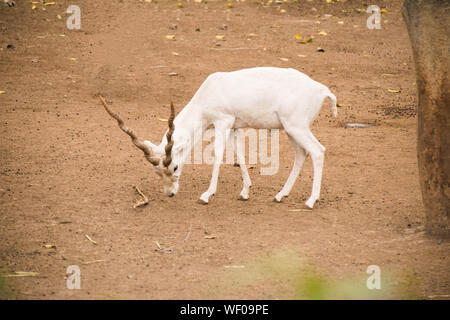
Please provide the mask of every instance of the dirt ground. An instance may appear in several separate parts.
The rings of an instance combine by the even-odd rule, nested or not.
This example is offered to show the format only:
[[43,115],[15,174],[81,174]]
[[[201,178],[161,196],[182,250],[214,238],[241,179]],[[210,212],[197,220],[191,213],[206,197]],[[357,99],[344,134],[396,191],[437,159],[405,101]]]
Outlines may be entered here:
[[[419,186],[416,153],[416,93],[414,69],[408,36],[401,15],[401,1],[375,1],[388,11],[382,15],[381,30],[368,30],[365,1],[302,1],[263,5],[255,1],[235,2],[230,9],[225,1],[187,2],[179,9],[175,1],[101,0],[56,1],[54,5],[32,7],[29,1],[16,0],[16,7],[0,6],[0,115],[1,122],[0,165],[0,263],[3,275],[21,271],[38,272],[36,277],[6,278],[13,299],[122,299],[297,298],[293,275],[302,263],[332,282],[350,278],[361,279],[349,285],[364,288],[369,264],[380,266],[382,285],[379,298],[447,298],[450,292],[449,242],[428,237],[424,231],[424,214]],[[163,195],[161,183],[148,162],[101,107],[96,94],[101,93],[142,137],[158,143],[168,124],[157,118],[167,118],[170,99],[180,111],[210,72],[235,70],[255,66],[294,67],[329,87],[339,100],[339,116],[333,119],[327,102],[312,129],[319,141],[327,147],[321,198],[313,212],[296,211],[310,195],[312,180],[312,165],[309,158],[290,196],[281,204],[271,202],[288,177],[294,156],[285,134],[280,134],[280,172],[272,176],[259,175],[259,164],[249,170],[253,184],[248,202],[236,201],[242,186],[240,170],[230,165],[222,166],[217,193],[206,207],[195,202],[208,187],[212,167],[207,164],[185,166],[178,194],[171,199]],[[81,270],[81,290],[66,289],[66,268],[77,264]],[[76,3],[81,9],[81,30],[68,30],[66,7]],[[293,260],[291,267],[277,272],[255,267],[262,258],[275,264]],[[132,209],[136,198],[132,185],[137,185],[151,198],[148,207]],[[343,122],[373,123],[370,128],[344,128]],[[307,39],[314,36],[312,43],[299,43],[296,33]]]

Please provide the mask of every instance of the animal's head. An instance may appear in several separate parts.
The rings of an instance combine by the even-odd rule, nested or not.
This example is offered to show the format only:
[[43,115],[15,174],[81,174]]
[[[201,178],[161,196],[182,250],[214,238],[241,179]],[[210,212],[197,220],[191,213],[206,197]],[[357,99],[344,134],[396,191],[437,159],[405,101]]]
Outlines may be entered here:
[[15,5],[15,1],[13,0],[4,0],[3,2],[10,7],[16,6]]
[[178,182],[181,172],[181,165],[175,162],[178,161],[173,159],[173,154],[172,150],[174,145],[173,136],[175,128],[174,123],[175,113],[173,104],[171,101],[171,111],[168,123],[169,128],[164,139],[163,140],[160,145],[155,145],[149,141],[145,140],[145,141],[140,140],[132,129],[125,126],[123,121],[119,115],[110,110],[105,100],[100,95],[100,99],[106,110],[113,118],[117,120],[119,127],[130,136],[134,145],[143,151],[146,158],[153,166],[157,175],[161,178],[163,185],[164,193],[171,197],[177,193],[178,189]]

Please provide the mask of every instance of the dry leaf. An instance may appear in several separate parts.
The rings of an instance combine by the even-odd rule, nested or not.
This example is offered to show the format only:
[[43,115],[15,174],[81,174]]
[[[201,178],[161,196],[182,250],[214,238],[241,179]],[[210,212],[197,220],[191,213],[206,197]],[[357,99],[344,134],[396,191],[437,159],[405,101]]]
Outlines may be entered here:
[[55,249],[56,249],[56,245],[51,244],[47,244],[43,246],[48,249],[54,248]]
[[214,239],[217,237],[214,235],[207,235],[203,237],[206,239]]
[[6,92],[7,91],[0,90],[0,94],[5,94]]
[[392,89],[388,89],[388,92],[393,93],[400,93],[401,91],[402,90]]
[[290,60],[287,58],[280,58],[281,61],[286,62]]
[[301,40],[303,37],[299,34],[295,34],[295,38],[298,40]]
[[328,34],[324,31],[321,31],[317,34],[325,36]]
[[173,35],[166,35],[165,38],[171,40],[175,40],[175,37],[177,36]]
[[220,40],[224,40],[224,37],[226,36],[222,35],[216,35],[216,39]]
[[172,52],[172,55],[177,56],[179,56],[179,53],[175,52]]

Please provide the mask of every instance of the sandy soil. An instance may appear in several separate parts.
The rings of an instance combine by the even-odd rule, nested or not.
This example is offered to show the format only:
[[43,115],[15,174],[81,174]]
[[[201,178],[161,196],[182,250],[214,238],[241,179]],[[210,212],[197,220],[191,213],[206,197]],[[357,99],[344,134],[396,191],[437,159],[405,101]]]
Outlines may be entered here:
[[[156,299],[189,298],[297,298],[292,271],[299,270],[301,262],[330,280],[354,278],[364,279],[351,285],[365,287],[367,265],[381,266],[383,286],[381,297],[400,298],[426,298],[450,294],[449,242],[427,237],[424,232],[424,214],[418,180],[416,153],[416,94],[414,70],[407,33],[401,17],[400,1],[377,1],[387,12],[382,16],[382,30],[367,30],[365,6],[361,1],[302,1],[264,6],[254,1],[233,2],[234,8],[228,9],[225,1],[185,2],[182,10],[172,1],[149,3],[136,0],[108,1],[77,1],[82,13],[82,30],[67,30],[65,9],[74,1],[59,1],[42,9],[39,3],[34,11],[28,1],[17,0],[15,7],[0,6],[0,90],[5,91],[0,97],[0,264],[5,275],[24,270],[40,273],[35,277],[7,278],[14,298],[29,299],[143,298]],[[173,199],[163,195],[159,179],[141,154],[104,111],[96,96],[100,92],[142,137],[159,142],[167,124],[157,118],[167,118],[169,101],[173,100],[178,110],[187,103],[208,74],[218,71],[229,71],[254,66],[294,67],[331,88],[341,105],[338,118],[333,118],[326,104],[312,130],[327,149],[321,200],[312,212],[297,211],[310,194],[313,169],[309,158],[289,198],[281,204],[271,202],[289,174],[294,154],[284,133],[280,134],[282,160],[279,172],[273,176],[260,176],[258,164],[249,170],[253,183],[249,202],[236,201],[242,184],[239,169],[227,164],[222,168],[217,193],[206,207],[195,202],[210,182],[211,166],[205,164],[185,166],[179,192]],[[279,255],[292,258],[291,267],[280,272],[251,273],[260,258],[286,263]],[[67,290],[65,276],[68,265],[81,266],[82,290]],[[138,209],[131,208],[136,198],[132,185],[137,185],[151,198],[148,206]],[[367,122],[375,125],[365,129],[345,128],[343,122]],[[313,43],[299,44],[296,35],[314,36]],[[176,35],[175,40],[166,39],[166,35]]]

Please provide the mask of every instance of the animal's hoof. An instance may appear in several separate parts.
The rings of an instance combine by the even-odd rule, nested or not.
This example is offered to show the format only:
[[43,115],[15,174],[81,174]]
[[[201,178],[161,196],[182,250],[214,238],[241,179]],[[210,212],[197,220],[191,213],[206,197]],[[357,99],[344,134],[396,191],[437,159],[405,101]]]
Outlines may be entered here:
[[242,201],[246,201],[250,198],[248,197],[249,196],[245,197],[241,195],[239,195],[238,200]]
[[315,201],[307,201],[304,205],[305,208],[309,209],[313,209],[313,208]]
[[278,194],[274,197],[273,201],[279,203],[282,201],[283,198],[284,197]]
[[199,199],[198,198],[197,203],[204,205],[207,205],[208,203],[209,202],[201,199]]

